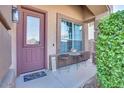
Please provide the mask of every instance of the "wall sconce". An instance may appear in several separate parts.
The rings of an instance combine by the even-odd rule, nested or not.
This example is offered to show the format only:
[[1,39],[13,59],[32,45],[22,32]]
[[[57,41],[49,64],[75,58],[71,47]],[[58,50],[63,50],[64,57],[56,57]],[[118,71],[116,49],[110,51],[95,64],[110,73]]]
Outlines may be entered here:
[[19,12],[17,6],[12,6],[12,21],[16,23],[19,21]]

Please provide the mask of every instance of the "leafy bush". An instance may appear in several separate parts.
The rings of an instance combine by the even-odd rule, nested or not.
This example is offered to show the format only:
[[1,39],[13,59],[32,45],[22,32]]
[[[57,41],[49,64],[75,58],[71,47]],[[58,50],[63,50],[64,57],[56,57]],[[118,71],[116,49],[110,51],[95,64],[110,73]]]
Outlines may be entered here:
[[118,11],[118,12],[110,14],[110,15],[104,18],[100,21],[98,26],[99,30],[99,33],[97,37],[96,44],[96,55],[97,73],[98,81],[101,87],[115,88],[120,88],[124,87],[124,11]]

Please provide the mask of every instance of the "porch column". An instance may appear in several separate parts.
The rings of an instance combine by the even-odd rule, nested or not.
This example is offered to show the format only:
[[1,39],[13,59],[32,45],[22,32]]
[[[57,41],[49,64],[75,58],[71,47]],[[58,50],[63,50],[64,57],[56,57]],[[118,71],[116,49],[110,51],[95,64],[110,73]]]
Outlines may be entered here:
[[88,23],[86,23],[88,22],[84,23],[84,50],[87,51],[89,50],[88,37]]

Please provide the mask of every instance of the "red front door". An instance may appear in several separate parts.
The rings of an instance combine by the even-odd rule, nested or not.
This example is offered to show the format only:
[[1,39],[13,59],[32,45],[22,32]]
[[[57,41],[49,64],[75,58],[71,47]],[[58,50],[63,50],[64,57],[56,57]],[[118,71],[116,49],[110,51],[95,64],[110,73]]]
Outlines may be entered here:
[[20,12],[20,18],[19,22],[17,26],[18,31],[17,32],[17,64],[18,62],[17,66],[18,74],[19,74],[32,71],[37,70],[39,70],[45,68],[44,56],[46,55],[44,55],[45,49],[44,44],[45,44],[44,40],[45,36],[44,33],[45,29],[44,27],[45,23],[44,25],[45,19],[45,15],[41,13],[40,13],[25,9],[21,9]]

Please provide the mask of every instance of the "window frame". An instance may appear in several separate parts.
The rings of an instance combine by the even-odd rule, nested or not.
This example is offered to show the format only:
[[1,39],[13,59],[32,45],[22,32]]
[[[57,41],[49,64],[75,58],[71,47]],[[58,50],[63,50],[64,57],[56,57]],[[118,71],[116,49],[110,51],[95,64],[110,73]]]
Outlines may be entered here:
[[[64,20],[65,20],[74,24],[78,24],[82,26],[82,51],[84,51],[85,47],[85,37],[84,28],[83,21],[80,21],[76,19],[69,17],[59,13],[57,13],[57,25],[56,38],[56,53],[59,54],[61,53],[60,45],[61,43],[61,21]],[[68,52],[67,51],[67,53],[68,53]]]

